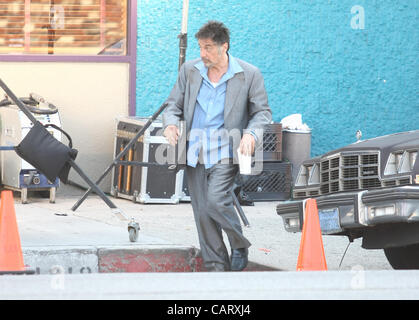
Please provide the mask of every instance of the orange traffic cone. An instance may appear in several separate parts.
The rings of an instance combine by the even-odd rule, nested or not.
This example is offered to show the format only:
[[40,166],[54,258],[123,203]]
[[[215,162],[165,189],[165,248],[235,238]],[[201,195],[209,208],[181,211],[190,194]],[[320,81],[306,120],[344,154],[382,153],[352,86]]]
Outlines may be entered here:
[[25,270],[21,245],[16,218],[13,195],[12,191],[8,190],[1,192],[0,217],[0,272],[17,272]]
[[325,257],[321,231],[316,199],[308,199],[306,202],[306,208],[300,245],[297,267],[297,271],[316,271],[327,270],[326,260]]

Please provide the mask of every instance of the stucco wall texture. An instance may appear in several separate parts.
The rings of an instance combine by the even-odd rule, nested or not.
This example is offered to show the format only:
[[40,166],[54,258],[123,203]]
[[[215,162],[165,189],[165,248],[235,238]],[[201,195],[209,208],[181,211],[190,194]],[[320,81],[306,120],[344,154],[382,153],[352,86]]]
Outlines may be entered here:
[[[418,66],[419,41],[418,32],[419,0],[413,0],[352,0],[329,1],[261,0],[193,0],[189,6],[187,60],[199,57],[199,49],[194,36],[202,24],[211,19],[223,21],[231,31],[231,46],[230,53],[259,67],[263,75],[274,120],[279,121],[285,116],[301,112],[303,120],[312,130],[312,144],[311,155],[315,156],[356,141],[355,134],[359,128],[363,133],[363,139],[396,132],[419,129]],[[179,42],[177,37],[180,32],[183,0],[138,0],[138,52],[136,101],[137,105],[137,115],[148,116],[154,113],[168,95],[176,79],[179,53]]]

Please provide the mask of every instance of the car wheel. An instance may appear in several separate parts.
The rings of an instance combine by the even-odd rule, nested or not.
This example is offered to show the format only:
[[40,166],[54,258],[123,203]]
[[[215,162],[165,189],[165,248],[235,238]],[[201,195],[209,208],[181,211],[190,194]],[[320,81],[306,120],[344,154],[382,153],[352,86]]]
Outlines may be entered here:
[[384,248],[384,252],[388,261],[394,269],[419,269],[419,244],[414,244],[406,246],[400,247]]

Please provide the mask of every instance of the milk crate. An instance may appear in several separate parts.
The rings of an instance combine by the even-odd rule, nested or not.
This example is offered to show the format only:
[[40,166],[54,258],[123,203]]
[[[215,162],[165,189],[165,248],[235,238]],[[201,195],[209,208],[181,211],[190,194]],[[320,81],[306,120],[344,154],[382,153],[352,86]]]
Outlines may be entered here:
[[290,199],[291,195],[291,186],[292,182],[291,167],[291,162],[284,162],[277,161],[273,162],[263,162],[263,169],[261,173],[257,175],[241,176],[241,187],[239,195],[241,200],[250,201],[281,201]]
[[[259,144],[255,152],[260,154],[255,158],[259,159],[263,159],[263,161],[282,161],[282,124],[278,123],[273,123],[264,126],[263,131],[263,148],[261,143]],[[260,155],[261,152],[264,155]]]

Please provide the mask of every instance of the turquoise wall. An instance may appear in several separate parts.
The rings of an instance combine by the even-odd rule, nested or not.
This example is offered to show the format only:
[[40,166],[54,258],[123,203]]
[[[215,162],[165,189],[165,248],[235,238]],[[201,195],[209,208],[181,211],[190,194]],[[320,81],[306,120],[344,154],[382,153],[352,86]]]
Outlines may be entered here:
[[[278,121],[291,113],[301,113],[304,121],[312,128],[312,157],[355,141],[355,133],[359,128],[363,133],[363,139],[401,131],[419,129],[419,114],[418,55],[419,51],[418,22],[419,0],[371,0],[309,1],[279,0],[191,0],[189,10],[187,60],[200,56],[194,35],[203,23],[210,19],[222,20],[231,31],[231,54],[259,67],[263,73],[274,120]],[[181,24],[182,0],[138,0],[138,52],[136,101],[137,105],[137,115],[148,116],[154,113],[168,95],[176,79],[179,49],[178,36]]]

